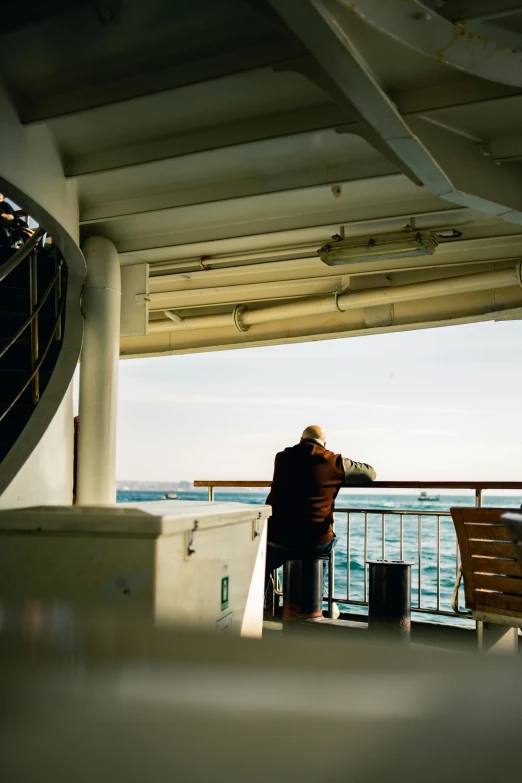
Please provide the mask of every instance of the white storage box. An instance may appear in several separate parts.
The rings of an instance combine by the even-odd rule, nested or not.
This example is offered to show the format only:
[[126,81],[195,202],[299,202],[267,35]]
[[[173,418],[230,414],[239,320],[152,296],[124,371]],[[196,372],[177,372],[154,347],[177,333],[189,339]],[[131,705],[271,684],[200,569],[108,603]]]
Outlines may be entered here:
[[174,500],[98,507],[44,507],[0,511],[0,598],[9,603],[54,601],[67,604],[76,610],[100,613],[135,614],[162,623],[176,622],[201,625],[248,636],[261,636],[266,538],[266,520],[270,514],[270,507],[250,504],[185,501]]

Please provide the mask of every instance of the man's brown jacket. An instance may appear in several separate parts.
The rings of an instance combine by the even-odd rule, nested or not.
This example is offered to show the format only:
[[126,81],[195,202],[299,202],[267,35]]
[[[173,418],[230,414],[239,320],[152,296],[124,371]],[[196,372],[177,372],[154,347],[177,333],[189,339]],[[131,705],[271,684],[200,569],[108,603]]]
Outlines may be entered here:
[[372,467],[364,463],[358,463],[329,451],[313,439],[306,439],[276,455],[272,486],[266,502],[272,506],[272,515],[268,524],[268,541],[282,546],[297,547],[310,547],[328,542],[334,537],[333,528],[334,517],[333,512],[335,500],[341,487],[356,484],[363,484],[375,480],[376,474]]

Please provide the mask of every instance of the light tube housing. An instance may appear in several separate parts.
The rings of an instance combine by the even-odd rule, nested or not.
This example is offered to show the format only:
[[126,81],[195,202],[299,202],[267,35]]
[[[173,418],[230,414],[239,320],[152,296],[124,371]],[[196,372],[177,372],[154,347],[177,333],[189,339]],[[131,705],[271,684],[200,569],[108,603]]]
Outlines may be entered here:
[[322,246],[317,252],[323,262],[331,266],[370,260],[383,260],[397,258],[406,258],[433,255],[438,244],[436,238],[428,232],[413,231],[408,233],[378,235],[365,239],[358,237],[331,241]]

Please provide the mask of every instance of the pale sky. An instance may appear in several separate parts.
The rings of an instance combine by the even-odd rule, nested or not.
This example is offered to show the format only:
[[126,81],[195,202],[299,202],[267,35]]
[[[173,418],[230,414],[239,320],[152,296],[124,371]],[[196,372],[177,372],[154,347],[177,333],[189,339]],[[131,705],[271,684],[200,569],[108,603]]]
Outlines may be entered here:
[[327,447],[353,459],[373,464],[380,480],[521,480],[522,471],[522,320],[459,326],[301,344],[126,361],[120,362],[117,476],[120,480],[271,479],[274,454],[283,447],[296,443],[303,428],[314,422],[323,426],[328,434]]

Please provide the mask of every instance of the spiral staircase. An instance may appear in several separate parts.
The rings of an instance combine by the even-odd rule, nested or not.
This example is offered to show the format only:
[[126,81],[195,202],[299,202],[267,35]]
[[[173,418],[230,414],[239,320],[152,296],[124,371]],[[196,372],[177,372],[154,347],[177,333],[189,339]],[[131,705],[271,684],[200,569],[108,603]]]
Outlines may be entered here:
[[56,245],[43,245],[41,230],[0,267],[0,308],[2,315],[0,322],[0,464],[5,458],[27,424],[46,389],[55,367],[59,356],[64,328],[64,305],[67,289],[67,266]]

